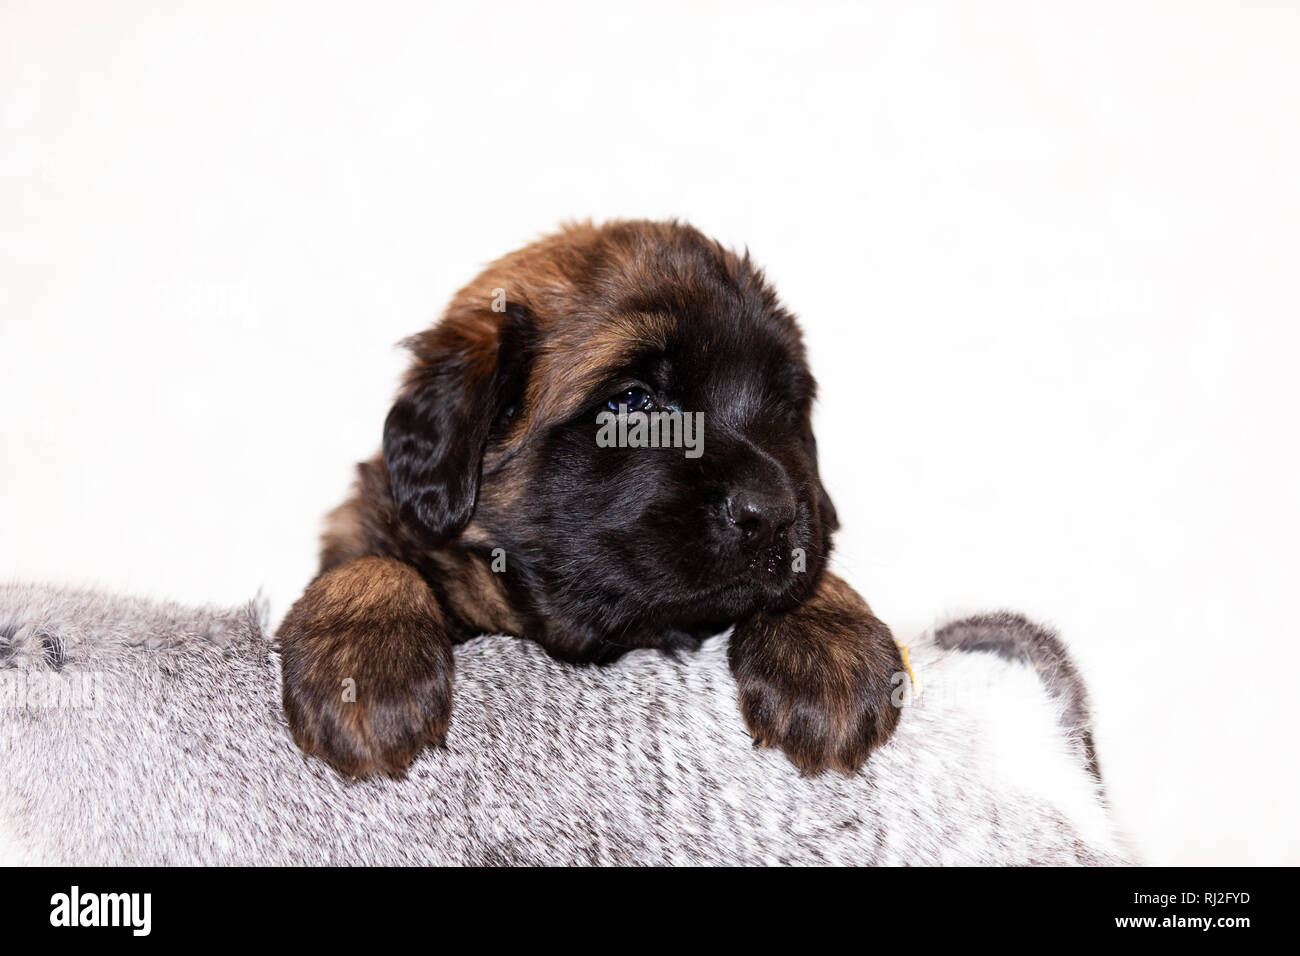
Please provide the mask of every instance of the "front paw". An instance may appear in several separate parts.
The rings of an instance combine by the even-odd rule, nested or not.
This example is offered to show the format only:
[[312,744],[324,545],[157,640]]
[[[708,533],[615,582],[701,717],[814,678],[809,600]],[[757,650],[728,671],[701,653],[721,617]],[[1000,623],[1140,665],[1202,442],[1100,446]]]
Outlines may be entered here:
[[438,603],[415,569],[391,559],[367,557],[334,568],[315,580],[287,615],[279,631],[283,676],[283,700],[293,738],[305,754],[319,756],[345,775],[359,777],[374,773],[402,774],[422,748],[443,743],[451,712],[453,659]]
[[891,701],[895,675],[903,670],[902,657],[887,627],[873,615],[864,601],[839,578],[826,573],[808,602],[788,612],[760,614],[736,627],[727,653],[738,684],[740,710],[756,746],[780,747],[802,772],[813,775],[829,768],[852,773],[893,734],[902,713]]

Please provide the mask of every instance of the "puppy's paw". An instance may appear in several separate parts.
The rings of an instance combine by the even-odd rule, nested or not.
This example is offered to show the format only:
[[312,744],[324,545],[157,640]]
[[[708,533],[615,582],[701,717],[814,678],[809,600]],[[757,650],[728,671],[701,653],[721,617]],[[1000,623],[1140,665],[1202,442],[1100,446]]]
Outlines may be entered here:
[[895,674],[904,670],[901,655],[887,627],[873,615],[864,601],[839,578],[826,573],[808,602],[785,613],[765,613],[736,626],[729,649],[730,664],[738,683],[740,710],[756,746],[780,747],[802,772],[813,775],[829,768],[853,773],[894,733],[902,711],[891,702]]
[[283,671],[283,701],[294,740],[306,754],[319,756],[345,775],[356,777],[377,773],[400,775],[424,747],[443,743],[451,712],[453,659],[437,600],[414,568],[392,559],[367,556],[334,568],[316,579],[290,611],[279,630]]

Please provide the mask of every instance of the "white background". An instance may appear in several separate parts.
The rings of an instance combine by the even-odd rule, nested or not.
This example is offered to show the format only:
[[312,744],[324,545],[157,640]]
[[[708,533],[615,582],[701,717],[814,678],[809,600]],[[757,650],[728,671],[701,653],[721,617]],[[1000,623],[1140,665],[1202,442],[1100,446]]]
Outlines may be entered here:
[[320,516],[343,497],[354,462],[373,452],[403,358],[393,343],[431,322],[452,293],[487,261],[572,217],[677,216],[754,253],[803,322],[822,389],[818,426],[825,478],[841,513],[840,568],[903,638],[959,612],[1010,606],[1054,623],[1071,642],[1096,695],[1100,753],[1119,820],[1149,861],[1163,863],[1298,863],[1297,540],[1295,373],[1300,330],[1300,8],[1295,4],[1091,3],[514,5],[4,2],[0,23],[0,576],[89,583],[190,601],[241,602],[262,588],[278,619],[313,573]]

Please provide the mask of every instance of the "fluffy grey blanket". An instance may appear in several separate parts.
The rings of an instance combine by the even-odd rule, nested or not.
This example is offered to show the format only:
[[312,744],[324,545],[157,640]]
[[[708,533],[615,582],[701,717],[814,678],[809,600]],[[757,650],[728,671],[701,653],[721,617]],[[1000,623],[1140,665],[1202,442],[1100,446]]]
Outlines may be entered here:
[[0,588],[0,835],[8,861],[53,864],[1023,864],[1124,862],[1094,773],[1083,690],[1054,636],[1013,615],[969,619],[914,642],[909,654],[922,694],[908,703],[897,735],[857,774],[802,778],[780,753],[753,749],[739,715],[722,636],[680,659],[636,651],[609,668],[573,668],[553,661],[532,644],[501,637],[483,637],[456,649],[455,713],[445,749],[424,753],[404,780],[349,781],[298,753],[281,714],[277,655],[258,607],[196,609],[74,590],[11,584]]

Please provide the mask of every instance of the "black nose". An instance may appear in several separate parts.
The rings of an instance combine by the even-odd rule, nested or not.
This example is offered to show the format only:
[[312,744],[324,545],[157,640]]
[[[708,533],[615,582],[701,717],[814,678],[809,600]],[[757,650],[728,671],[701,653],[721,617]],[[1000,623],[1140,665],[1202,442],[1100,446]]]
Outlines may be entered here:
[[767,547],[788,529],[795,519],[796,504],[792,495],[781,490],[751,489],[735,491],[727,500],[727,515],[732,524],[739,529],[748,545],[757,548]]

